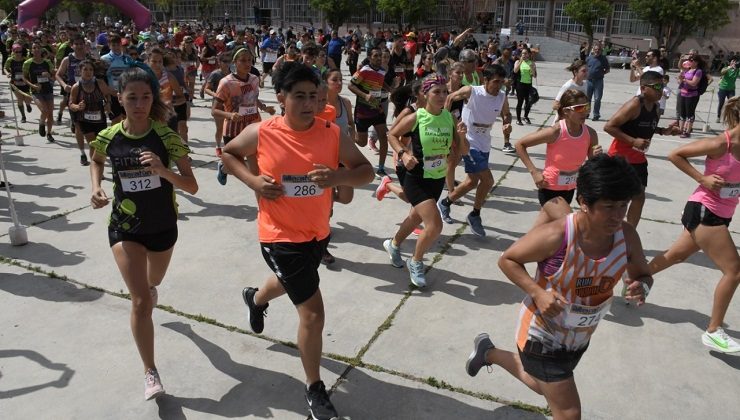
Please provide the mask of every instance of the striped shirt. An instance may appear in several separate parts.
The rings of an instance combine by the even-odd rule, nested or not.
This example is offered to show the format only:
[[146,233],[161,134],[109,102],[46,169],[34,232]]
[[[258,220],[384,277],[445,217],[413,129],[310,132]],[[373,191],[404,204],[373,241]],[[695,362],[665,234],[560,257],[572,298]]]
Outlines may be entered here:
[[350,82],[358,87],[364,92],[370,92],[375,100],[374,103],[367,102],[364,97],[358,96],[355,109],[355,117],[359,119],[368,119],[376,117],[384,113],[380,104],[380,100],[383,95],[382,91],[385,73],[384,69],[375,69],[369,65],[365,65],[354,74]]

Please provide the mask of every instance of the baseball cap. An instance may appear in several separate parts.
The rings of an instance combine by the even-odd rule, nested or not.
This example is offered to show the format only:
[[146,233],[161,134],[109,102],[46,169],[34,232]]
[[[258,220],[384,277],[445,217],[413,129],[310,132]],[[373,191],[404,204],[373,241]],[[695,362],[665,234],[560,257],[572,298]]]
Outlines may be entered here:
[[273,29],[271,29],[269,33],[270,35],[278,33]]
[[408,38],[416,38],[416,34],[414,32],[410,32],[405,36]]

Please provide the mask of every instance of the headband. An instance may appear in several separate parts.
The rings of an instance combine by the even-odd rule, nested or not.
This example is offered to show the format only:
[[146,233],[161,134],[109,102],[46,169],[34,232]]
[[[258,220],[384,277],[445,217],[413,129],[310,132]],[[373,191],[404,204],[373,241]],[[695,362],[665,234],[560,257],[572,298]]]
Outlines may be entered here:
[[423,79],[422,84],[422,93],[426,94],[433,87],[437,85],[445,85],[447,82],[446,78],[438,74],[430,75]]

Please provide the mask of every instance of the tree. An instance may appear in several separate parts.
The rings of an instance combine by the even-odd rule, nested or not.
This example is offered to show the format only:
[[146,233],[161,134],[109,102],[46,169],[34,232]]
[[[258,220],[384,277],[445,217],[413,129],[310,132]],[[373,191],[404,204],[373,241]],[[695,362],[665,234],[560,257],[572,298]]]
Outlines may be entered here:
[[565,13],[578,23],[583,26],[583,31],[588,38],[588,49],[590,50],[593,43],[594,24],[601,18],[608,16],[612,7],[606,0],[572,0],[564,8]]
[[93,2],[85,1],[64,0],[56,7],[61,7],[61,10],[76,10],[82,19],[83,22],[87,22],[90,21],[90,17],[96,10],[99,5],[94,4]]
[[173,15],[173,7],[175,3],[176,0],[154,0],[155,5],[166,11],[166,19],[171,19]]
[[310,6],[323,12],[325,18],[332,28],[336,30],[348,20],[359,6],[361,6],[365,3],[351,0],[310,0]]
[[731,7],[729,0],[630,0],[629,5],[639,18],[651,24],[653,35],[660,44],[664,45],[669,52],[675,51],[682,42],[689,36],[702,29],[717,29],[730,23],[728,12]]
[[437,4],[437,0],[378,0],[377,5],[377,9],[389,15],[397,21],[399,29],[403,29],[403,23],[414,24],[420,21],[428,11],[434,9]]

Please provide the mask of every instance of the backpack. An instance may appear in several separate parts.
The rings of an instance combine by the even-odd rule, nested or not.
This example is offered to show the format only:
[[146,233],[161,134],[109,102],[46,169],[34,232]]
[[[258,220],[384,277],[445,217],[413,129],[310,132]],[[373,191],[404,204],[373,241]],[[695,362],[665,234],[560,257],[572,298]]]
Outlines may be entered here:
[[698,85],[697,90],[699,95],[703,95],[706,91],[709,84],[710,78],[709,74],[704,73]]

